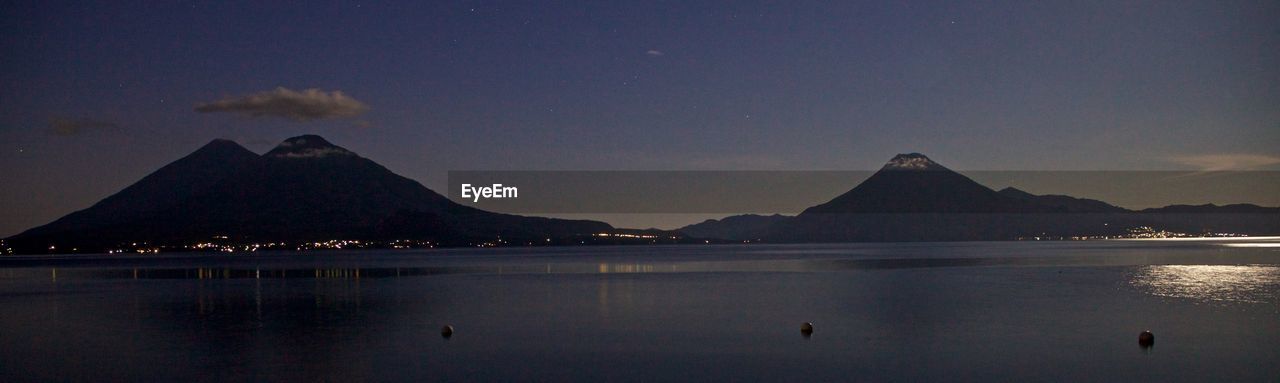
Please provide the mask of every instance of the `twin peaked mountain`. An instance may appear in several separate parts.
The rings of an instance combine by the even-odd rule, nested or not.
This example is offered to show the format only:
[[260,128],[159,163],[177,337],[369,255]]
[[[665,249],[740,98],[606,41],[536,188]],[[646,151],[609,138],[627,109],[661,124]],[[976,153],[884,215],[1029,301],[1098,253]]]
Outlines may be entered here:
[[613,230],[603,222],[526,217],[488,212],[460,205],[412,180],[396,174],[371,161],[312,134],[288,139],[261,156],[229,140],[214,140],[193,153],[158,170],[134,184],[84,210],[75,212],[46,225],[34,228],[6,240],[19,252],[44,252],[51,245],[63,250],[100,251],[123,243],[188,244],[207,240],[213,236],[226,236],[240,243],[342,239],[388,240],[401,239],[428,240],[446,245],[461,245],[500,237],[512,240],[571,236]]
[[[26,253],[103,251],[134,243],[179,246],[225,236],[232,243],[294,242],[351,239],[382,241],[410,239],[457,247],[502,238],[511,243],[576,243],[594,233],[620,231],[603,222],[530,217],[495,213],[464,206],[318,136],[306,135],[288,139],[261,156],[231,141],[216,139],[193,153],[158,170],[125,189],[87,208],[5,240],[15,251]],[[678,230],[693,237],[733,240],[758,239],[780,242],[972,240],[1005,240],[1031,236],[1115,235],[1135,226],[1151,226],[1186,232],[1227,231],[1252,234],[1280,232],[1280,209],[1247,205],[1174,207],[1136,212],[1093,200],[1051,195],[1037,196],[1010,187],[996,192],[917,153],[897,155],[872,176],[846,193],[795,216],[735,216],[688,226]]]

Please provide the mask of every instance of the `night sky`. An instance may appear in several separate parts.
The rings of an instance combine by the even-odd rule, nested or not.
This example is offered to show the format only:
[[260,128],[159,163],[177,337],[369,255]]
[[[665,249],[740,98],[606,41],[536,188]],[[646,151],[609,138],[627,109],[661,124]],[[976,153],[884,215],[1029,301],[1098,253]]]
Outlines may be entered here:
[[911,2],[883,4],[844,2],[687,2],[583,3],[423,2],[390,5],[353,2],[223,2],[171,4],[18,2],[0,4],[0,236],[9,235],[86,207],[215,138],[230,138],[260,153],[289,137],[313,132],[442,192],[447,170],[678,170],[687,169],[830,170],[876,169],[896,153],[921,152],[955,170],[1027,170],[1280,169],[1280,1],[1027,2]]

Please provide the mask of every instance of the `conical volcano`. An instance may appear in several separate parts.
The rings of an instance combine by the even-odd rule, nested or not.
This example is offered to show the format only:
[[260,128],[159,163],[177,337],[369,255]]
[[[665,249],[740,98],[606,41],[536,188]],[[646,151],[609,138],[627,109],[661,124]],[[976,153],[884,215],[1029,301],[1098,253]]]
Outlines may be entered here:
[[806,209],[802,214],[832,213],[836,214],[859,213],[998,213],[1027,211],[1030,203],[1005,196],[941,165],[918,153],[896,155],[869,178],[849,191],[825,203]]
[[117,193],[102,200],[90,207],[70,214],[48,224],[27,230],[14,238],[49,236],[57,236],[84,230],[130,223],[170,208],[206,190],[224,179],[260,165],[261,157],[231,140],[215,139],[188,155],[159,169]]

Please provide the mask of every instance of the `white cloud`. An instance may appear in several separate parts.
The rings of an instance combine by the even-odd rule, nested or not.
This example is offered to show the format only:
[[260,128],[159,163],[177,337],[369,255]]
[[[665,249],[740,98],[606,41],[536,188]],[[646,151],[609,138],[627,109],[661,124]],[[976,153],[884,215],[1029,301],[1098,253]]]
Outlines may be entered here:
[[308,121],[321,119],[353,117],[364,113],[369,109],[367,105],[339,91],[326,92],[315,88],[297,91],[279,87],[273,90],[255,93],[238,97],[231,97],[212,102],[196,104],[195,111],[204,113],[231,112],[253,117],[276,116],[298,121]]
[[646,52],[647,55],[652,56],[663,56],[664,54],[663,52],[655,49],[651,49]]
[[1247,170],[1256,169],[1272,165],[1280,164],[1280,157],[1268,155],[1246,154],[1212,154],[1208,155],[1195,155],[1174,157],[1170,159],[1173,162],[1197,168],[1197,170],[1210,171],[1235,170]]

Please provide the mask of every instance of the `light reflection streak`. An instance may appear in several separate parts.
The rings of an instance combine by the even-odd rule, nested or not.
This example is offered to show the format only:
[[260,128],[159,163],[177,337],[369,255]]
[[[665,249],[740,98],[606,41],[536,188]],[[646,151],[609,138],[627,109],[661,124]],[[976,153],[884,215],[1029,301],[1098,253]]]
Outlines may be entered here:
[[651,264],[641,264],[637,263],[631,264],[613,263],[615,264],[605,263],[600,263],[597,268],[598,273],[602,274],[615,273],[648,273],[655,272],[655,267]]
[[1223,244],[1223,246],[1230,247],[1257,248],[1271,248],[1276,247],[1280,248],[1280,242],[1269,242],[1265,243],[1229,243]]
[[1142,267],[1132,279],[1131,284],[1151,295],[1205,301],[1217,301],[1259,303],[1275,302],[1280,288],[1280,267],[1273,265],[1153,265]]

